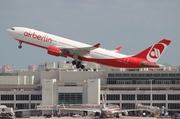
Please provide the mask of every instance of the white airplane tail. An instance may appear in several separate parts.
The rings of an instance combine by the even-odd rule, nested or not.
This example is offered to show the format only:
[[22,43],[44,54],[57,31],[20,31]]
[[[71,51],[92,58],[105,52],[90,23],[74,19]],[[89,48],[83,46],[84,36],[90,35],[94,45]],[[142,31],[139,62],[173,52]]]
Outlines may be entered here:
[[103,91],[102,94],[102,104],[104,109],[106,106],[106,100],[105,102]]

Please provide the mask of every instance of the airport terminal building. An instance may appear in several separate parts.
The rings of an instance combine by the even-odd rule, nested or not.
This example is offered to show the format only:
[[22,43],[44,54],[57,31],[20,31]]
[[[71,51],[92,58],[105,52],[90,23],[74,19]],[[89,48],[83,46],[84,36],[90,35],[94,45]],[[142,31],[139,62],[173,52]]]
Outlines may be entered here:
[[85,66],[89,69],[83,70],[78,70],[70,65],[72,63],[63,62],[59,62],[57,68],[53,67],[49,63],[45,63],[45,68],[40,68],[34,71],[19,71],[16,73],[11,75],[7,75],[1,74],[0,79],[0,104],[17,109],[34,109],[38,105],[48,105],[75,104],[98,104],[102,103],[102,94],[104,95],[107,102],[119,105],[121,109],[132,109],[136,108],[136,105],[140,103],[142,104],[156,106],[160,107],[165,106],[168,112],[180,112],[180,67],[176,66],[172,66],[166,65],[161,68],[157,69],[143,68],[145,69],[114,69],[105,67],[101,67],[98,65],[93,65]]

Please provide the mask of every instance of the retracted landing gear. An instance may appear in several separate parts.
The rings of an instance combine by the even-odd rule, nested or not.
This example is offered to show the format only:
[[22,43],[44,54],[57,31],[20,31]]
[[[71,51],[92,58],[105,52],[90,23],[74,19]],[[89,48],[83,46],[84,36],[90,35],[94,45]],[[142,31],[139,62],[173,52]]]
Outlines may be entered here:
[[22,42],[19,42],[19,44],[18,48],[21,49],[22,47]]
[[74,66],[75,64],[77,69],[78,68],[84,69],[86,67],[80,63],[82,62],[80,61],[73,60],[72,63]]

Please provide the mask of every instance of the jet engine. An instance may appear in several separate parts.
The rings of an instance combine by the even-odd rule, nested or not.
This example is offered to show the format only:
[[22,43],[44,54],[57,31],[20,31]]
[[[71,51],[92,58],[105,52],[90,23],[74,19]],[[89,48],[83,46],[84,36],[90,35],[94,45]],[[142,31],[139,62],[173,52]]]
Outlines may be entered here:
[[57,56],[67,57],[66,54],[70,52],[64,49],[61,49],[54,46],[49,46],[47,50],[47,53],[50,55],[56,56],[59,57]]
[[47,50],[47,53],[50,55],[56,56],[60,56],[61,52],[60,48],[55,47],[53,46],[49,46]]
[[47,53],[50,55],[56,56],[59,57],[57,56],[67,57],[66,53],[67,54],[70,52],[67,50],[58,48],[54,46],[49,46],[47,50]]
[[122,111],[123,115],[127,116],[128,115],[128,111],[123,111],[123,113]]

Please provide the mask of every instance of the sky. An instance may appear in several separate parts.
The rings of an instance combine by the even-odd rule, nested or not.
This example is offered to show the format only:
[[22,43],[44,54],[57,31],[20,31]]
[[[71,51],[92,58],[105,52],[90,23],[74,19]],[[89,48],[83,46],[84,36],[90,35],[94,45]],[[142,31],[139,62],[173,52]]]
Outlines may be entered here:
[[101,47],[111,50],[121,45],[122,47],[121,53],[129,55],[136,54],[164,38],[172,40],[171,44],[169,46],[158,61],[159,64],[164,64],[166,63],[175,66],[179,66],[180,64],[180,15],[180,0],[56,0],[52,1],[48,0],[0,0],[0,66],[7,64],[14,65],[16,69],[26,69],[30,63],[37,65],[43,62],[56,62],[67,60],[72,60],[69,58],[55,57],[47,54],[47,50],[24,44],[22,45],[23,49],[18,49],[19,43],[12,38],[6,33],[6,29],[17,26],[31,28],[49,33],[74,40],[92,45],[99,43],[101,43]]

